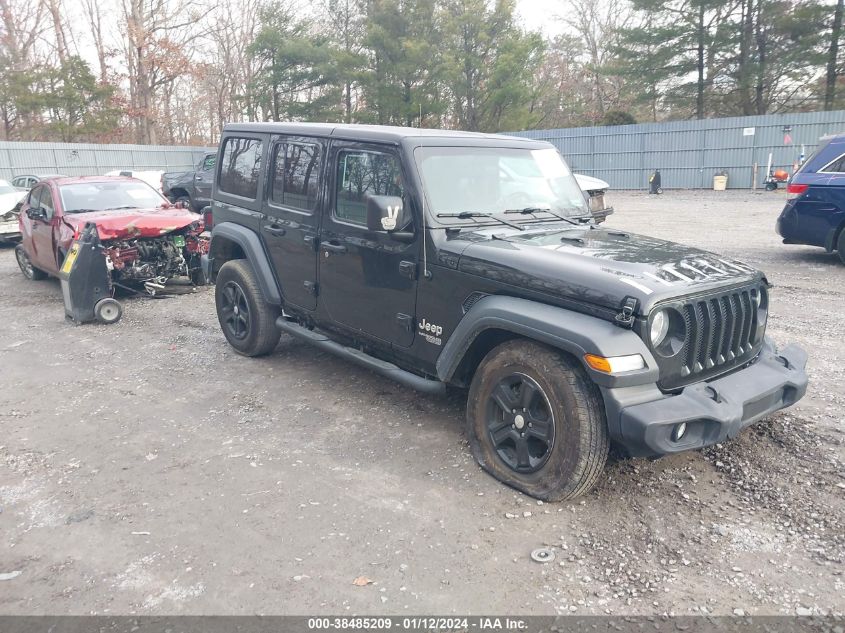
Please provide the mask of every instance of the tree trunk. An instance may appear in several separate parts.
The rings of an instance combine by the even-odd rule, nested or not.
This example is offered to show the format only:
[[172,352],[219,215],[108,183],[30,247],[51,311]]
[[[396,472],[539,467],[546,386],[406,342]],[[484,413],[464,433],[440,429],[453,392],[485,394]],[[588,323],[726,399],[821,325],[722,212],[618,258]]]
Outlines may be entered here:
[[705,115],[704,109],[705,103],[705,10],[703,0],[698,0],[699,2],[697,49],[697,79],[696,102],[696,119],[703,119]]
[[755,89],[755,113],[759,115],[766,114],[767,108],[765,97],[766,76],[768,59],[767,58],[767,34],[762,23],[763,19],[763,0],[757,0],[757,11],[755,33],[757,48],[757,79]]
[[831,33],[831,37],[828,55],[825,84],[824,107],[825,111],[833,110],[836,93],[836,85],[839,74],[838,71],[838,56],[839,40],[841,35],[843,19],[843,0],[838,0],[835,10]]
[[738,77],[741,113],[746,116],[754,114],[754,109],[751,94],[751,65],[750,60],[754,37],[753,4],[753,0],[742,0],[742,27],[738,66]]
[[50,14],[53,23],[53,27],[56,40],[56,49],[60,64],[64,64],[68,58],[66,39],[61,19],[61,9],[58,0],[49,0],[47,4],[47,9]]

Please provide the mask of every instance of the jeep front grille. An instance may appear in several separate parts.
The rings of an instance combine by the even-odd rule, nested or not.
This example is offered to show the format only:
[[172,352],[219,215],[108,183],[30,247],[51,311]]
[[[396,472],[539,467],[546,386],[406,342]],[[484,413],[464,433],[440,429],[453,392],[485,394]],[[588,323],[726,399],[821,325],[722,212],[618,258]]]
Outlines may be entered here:
[[752,292],[759,292],[756,286],[741,288],[725,293],[691,299],[675,306],[683,316],[686,325],[687,337],[683,347],[674,359],[666,359],[667,376],[661,378],[660,386],[669,389],[712,377],[750,360],[759,348],[763,337],[758,327],[758,312]]

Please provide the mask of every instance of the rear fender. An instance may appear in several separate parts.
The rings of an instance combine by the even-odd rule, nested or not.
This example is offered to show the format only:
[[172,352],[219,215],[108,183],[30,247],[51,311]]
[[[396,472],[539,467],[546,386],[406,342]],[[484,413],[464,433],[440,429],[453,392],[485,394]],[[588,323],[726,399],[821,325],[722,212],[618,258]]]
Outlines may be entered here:
[[240,225],[230,222],[224,222],[213,226],[209,256],[209,268],[211,275],[210,281],[213,282],[217,272],[226,261],[233,259],[247,259],[251,264],[265,300],[272,305],[283,305],[280,290],[275,278],[270,260],[265,252],[259,237],[254,231]]

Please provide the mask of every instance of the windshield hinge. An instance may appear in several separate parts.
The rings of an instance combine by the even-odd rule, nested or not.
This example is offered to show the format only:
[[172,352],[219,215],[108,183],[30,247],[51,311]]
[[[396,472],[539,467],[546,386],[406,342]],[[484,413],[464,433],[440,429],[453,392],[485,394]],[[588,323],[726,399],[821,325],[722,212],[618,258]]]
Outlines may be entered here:
[[615,316],[615,322],[619,325],[630,329],[633,327],[634,319],[634,315],[639,301],[635,298],[629,296],[624,299],[621,312]]

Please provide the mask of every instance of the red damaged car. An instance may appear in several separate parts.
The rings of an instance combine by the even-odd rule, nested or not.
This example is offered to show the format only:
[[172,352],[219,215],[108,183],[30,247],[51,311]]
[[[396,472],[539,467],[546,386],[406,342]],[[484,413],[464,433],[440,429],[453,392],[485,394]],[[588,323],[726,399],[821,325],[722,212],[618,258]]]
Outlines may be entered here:
[[22,272],[27,278],[36,280],[57,275],[73,240],[89,222],[96,225],[99,238],[105,249],[106,263],[115,287],[156,295],[170,279],[187,276],[195,284],[203,283],[201,257],[208,251],[208,240],[200,235],[204,229],[202,216],[171,203],[146,183],[137,179],[122,177],[64,177],[37,183],[23,202],[19,218],[22,241],[16,248],[16,257]]

